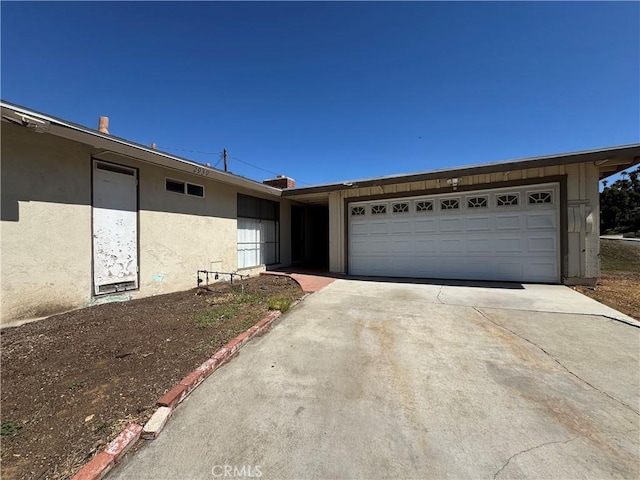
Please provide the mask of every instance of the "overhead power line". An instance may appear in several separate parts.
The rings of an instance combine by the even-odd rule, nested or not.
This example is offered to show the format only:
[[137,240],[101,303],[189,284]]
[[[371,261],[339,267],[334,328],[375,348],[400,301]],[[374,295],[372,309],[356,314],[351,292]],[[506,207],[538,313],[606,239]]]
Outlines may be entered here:
[[280,174],[263,168],[258,166],[242,160],[234,156],[233,156],[229,158],[231,158],[239,162],[249,166],[273,175],[278,175]]
[[[249,166],[265,172],[276,176],[281,175],[281,173],[277,173],[263,168],[250,163],[239,159],[239,158],[233,156],[229,158],[231,158],[239,162]],[[310,185],[311,184],[296,179],[296,182],[300,184],[306,185]]]
[[[217,168],[219,164],[223,161],[224,157],[224,152],[210,152],[198,150],[179,148],[158,145],[157,148],[162,150],[195,153],[206,155],[219,155],[219,159],[212,168]],[[246,161],[240,159],[234,156],[228,156],[228,158],[235,160],[239,162],[248,166],[276,176],[280,175],[282,174],[264,168]],[[304,182],[296,179],[297,183],[305,185],[311,185],[310,183]]]

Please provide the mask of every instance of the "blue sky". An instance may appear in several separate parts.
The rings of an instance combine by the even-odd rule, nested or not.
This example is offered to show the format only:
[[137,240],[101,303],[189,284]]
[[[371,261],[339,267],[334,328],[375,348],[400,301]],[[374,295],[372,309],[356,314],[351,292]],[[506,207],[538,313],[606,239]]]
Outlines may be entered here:
[[230,171],[259,181],[272,176],[271,172],[289,175],[304,185],[488,162],[640,142],[640,2],[530,2],[467,3],[299,2],[267,3],[257,2],[74,2],[2,2],[1,6],[1,91],[2,99],[97,129],[98,115],[110,116],[110,133],[143,144],[157,143],[160,149],[201,162],[216,163],[223,148],[228,149]]

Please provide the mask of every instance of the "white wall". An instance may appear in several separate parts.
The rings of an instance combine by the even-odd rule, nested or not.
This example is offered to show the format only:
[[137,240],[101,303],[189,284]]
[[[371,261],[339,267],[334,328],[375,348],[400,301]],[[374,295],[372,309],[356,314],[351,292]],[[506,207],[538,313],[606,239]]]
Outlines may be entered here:
[[[17,126],[2,123],[2,199],[0,292],[2,296],[1,325],[6,325],[19,320],[45,316],[115,298],[92,295],[91,155],[97,153],[87,146],[47,134],[39,134]],[[199,269],[233,271],[237,270],[237,193],[281,201],[280,235],[281,239],[281,266],[290,264],[290,202],[268,194],[258,193],[119,156],[99,155],[102,160],[139,168],[139,289],[119,296],[135,298],[196,287],[196,273]],[[165,191],[165,177],[203,185],[206,197],[200,198]],[[264,267],[245,271],[254,274]]]
[[34,133],[23,128],[3,123],[2,130],[1,198],[2,202],[1,241],[1,309],[2,323],[17,319],[39,317],[74,308],[87,303],[91,290],[91,238],[91,167],[87,150],[81,145],[60,141],[49,135]]

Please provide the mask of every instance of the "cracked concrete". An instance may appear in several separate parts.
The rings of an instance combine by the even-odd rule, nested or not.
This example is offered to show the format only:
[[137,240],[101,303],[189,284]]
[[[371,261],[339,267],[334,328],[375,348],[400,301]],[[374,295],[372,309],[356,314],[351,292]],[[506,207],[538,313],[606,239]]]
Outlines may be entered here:
[[579,438],[580,437],[574,437],[567,440],[560,441],[546,442],[527,449],[521,451],[514,454],[508,458],[506,462],[493,476],[494,480],[499,476],[502,471],[506,468],[513,459],[519,456],[549,445],[558,444],[564,444],[569,443]]
[[444,302],[440,299],[440,295],[441,295],[444,288],[444,284],[443,286],[441,286],[436,297],[437,301],[442,304],[446,303]]
[[541,346],[522,335],[521,335],[501,324],[492,320],[479,309],[474,307],[474,310],[479,313],[482,317],[501,328],[529,343],[539,349],[556,363],[570,374],[590,387],[615,401],[616,401],[628,408],[637,415],[640,415],[640,412],[628,404],[585,380],[571,370],[559,360]]
[[640,329],[624,323],[609,321],[610,312],[568,288],[559,286],[422,284],[337,280],[288,313],[270,334],[245,347],[241,355],[204,382],[181,406],[161,437],[128,458],[123,466],[112,473],[111,478],[211,478],[215,465],[259,466],[263,478],[418,478],[422,479],[511,478],[640,478],[640,363]]

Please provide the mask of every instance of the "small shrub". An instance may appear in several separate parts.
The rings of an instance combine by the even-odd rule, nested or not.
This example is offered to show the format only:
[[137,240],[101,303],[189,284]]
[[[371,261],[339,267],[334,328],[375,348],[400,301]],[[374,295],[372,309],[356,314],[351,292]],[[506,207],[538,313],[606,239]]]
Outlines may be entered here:
[[83,380],[79,381],[73,382],[69,385],[68,389],[73,390],[79,389],[85,386],[86,382]]
[[19,424],[11,420],[3,421],[0,427],[0,435],[5,436],[14,437],[18,435],[23,427]]
[[239,306],[237,303],[229,303],[227,304],[220,305],[212,309],[206,310],[198,313],[194,316],[194,320],[196,327],[201,329],[218,325],[223,321],[233,317],[238,314]]
[[246,292],[243,294],[238,292],[236,298],[234,298],[234,303],[245,304],[257,304],[264,300],[264,294],[258,290],[254,292]]
[[291,308],[292,301],[290,298],[282,297],[271,297],[268,302],[268,306],[269,310],[279,310],[283,313],[287,312]]
[[98,433],[104,430],[106,430],[110,428],[112,426],[108,423],[101,423],[101,424],[97,426],[94,430],[94,433]]

